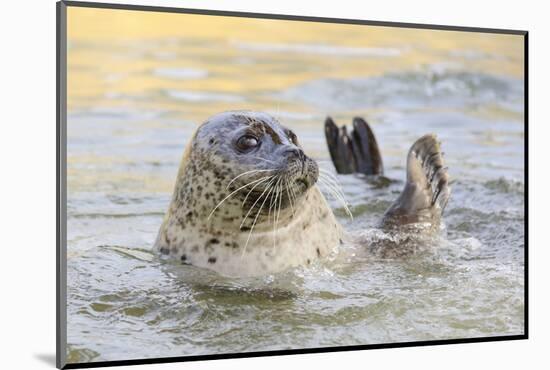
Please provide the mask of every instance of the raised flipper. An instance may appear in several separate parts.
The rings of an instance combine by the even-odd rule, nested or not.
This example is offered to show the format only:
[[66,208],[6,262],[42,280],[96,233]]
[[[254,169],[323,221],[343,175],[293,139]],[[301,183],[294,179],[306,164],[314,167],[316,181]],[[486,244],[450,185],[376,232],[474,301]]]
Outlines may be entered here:
[[451,191],[447,169],[444,165],[442,154],[440,150],[440,144],[434,135],[425,135],[415,142],[408,153],[407,162],[407,178],[405,188],[397,199],[386,212],[383,219],[383,226],[391,229],[413,224],[421,225],[431,229],[439,227],[441,216],[450,196]]
[[330,155],[337,172],[341,174],[349,174],[355,172],[355,165],[353,157],[353,152],[351,146],[351,141],[347,133],[346,127],[344,125],[341,129],[337,127],[332,118],[328,117],[325,121],[325,133]]
[[346,126],[339,128],[334,122],[330,116],[325,121],[325,134],[329,150],[332,160],[337,172],[341,174],[361,173],[368,175],[379,175],[383,174],[383,167],[380,153],[376,139],[373,132],[366,121],[359,117],[355,117],[353,121],[353,129],[349,135]]

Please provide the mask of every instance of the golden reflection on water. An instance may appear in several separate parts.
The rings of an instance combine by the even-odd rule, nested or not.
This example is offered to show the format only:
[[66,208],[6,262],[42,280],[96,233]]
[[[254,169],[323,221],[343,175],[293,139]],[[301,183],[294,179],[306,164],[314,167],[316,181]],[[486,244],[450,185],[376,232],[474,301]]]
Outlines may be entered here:
[[[457,64],[471,72],[479,72],[519,78],[523,78],[523,40],[520,36],[385,27],[166,13],[68,7],[68,112],[123,110],[128,113],[127,126],[134,130],[161,126],[160,120],[139,116],[142,112],[164,114],[168,113],[182,125],[195,125],[214,113],[234,109],[248,109],[275,112],[283,111],[302,117],[314,114],[327,114],[295,100],[276,97],[279,93],[305,82],[330,78],[363,78],[404,71],[414,71],[430,66],[452,67]],[[69,184],[72,190],[98,186],[91,180],[95,177],[107,180],[122,176],[121,183],[131,184],[125,178],[139,175],[117,170],[101,172],[98,168],[122,160],[109,152],[94,149],[86,154],[69,152]],[[155,181],[151,178],[135,186],[150,190],[169,191],[172,179]],[[287,123],[320,131],[319,121],[303,119],[294,121],[291,115]],[[69,116],[69,141],[80,130]],[[488,106],[476,114],[484,115],[499,114],[498,108]],[[93,173],[88,165],[93,161],[96,165]],[[92,130],[86,134],[89,138],[96,133]]]
[[[112,91],[119,93],[140,93],[147,89],[170,88],[232,92],[281,89],[311,79],[323,77],[340,77],[371,76],[430,63],[445,62],[449,53],[463,52],[466,57],[475,53],[494,54],[503,58],[470,58],[467,62],[471,70],[523,77],[523,65],[523,39],[517,36],[448,31],[423,30],[386,27],[290,21],[119,10],[70,8],[68,16],[69,60],[69,103],[80,97],[103,94]],[[205,68],[205,58],[212,77],[203,79],[175,80],[154,78],[139,73],[161,67],[168,68],[172,67]],[[269,44],[273,46],[304,44],[340,47],[343,55],[311,52],[283,52],[273,55],[260,47]],[[386,48],[395,53],[394,57],[361,58],[361,48]],[[288,59],[294,57],[298,63],[294,70],[287,70],[282,73],[272,73],[273,66]],[[241,64],[233,61],[244,53],[259,58],[260,62],[242,60]],[[110,45],[108,48],[78,47],[79,44],[101,46]],[[177,40],[189,40],[193,42],[180,45]],[[154,49],[155,59],[146,53]],[[359,54],[354,57],[352,48]]]

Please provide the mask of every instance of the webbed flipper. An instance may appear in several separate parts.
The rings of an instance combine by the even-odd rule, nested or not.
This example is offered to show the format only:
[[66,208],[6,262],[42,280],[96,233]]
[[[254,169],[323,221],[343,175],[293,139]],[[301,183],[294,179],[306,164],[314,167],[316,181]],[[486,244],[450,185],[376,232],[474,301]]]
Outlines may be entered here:
[[443,159],[439,143],[434,135],[425,135],[416,141],[409,151],[407,158],[407,178],[405,187],[400,195],[385,213],[383,220],[383,226],[387,228],[394,228],[412,224],[424,225],[430,228],[439,226],[440,219],[450,196],[451,190],[449,183],[449,177]]
[[346,126],[339,128],[334,122],[330,116],[325,121],[325,133],[330,155],[337,172],[340,174],[361,173],[368,175],[379,175],[383,174],[383,168],[382,161],[378,145],[376,139],[372,130],[366,121],[359,117],[355,117],[353,121],[353,130],[348,134]]

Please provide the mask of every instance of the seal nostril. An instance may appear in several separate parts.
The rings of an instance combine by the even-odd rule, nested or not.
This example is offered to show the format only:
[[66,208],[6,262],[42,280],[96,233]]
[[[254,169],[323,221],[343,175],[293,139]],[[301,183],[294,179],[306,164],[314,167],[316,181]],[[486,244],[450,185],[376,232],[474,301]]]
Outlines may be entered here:
[[305,161],[305,154],[302,149],[298,148],[293,148],[285,151],[285,153],[289,156],[293,156],[302,161]]

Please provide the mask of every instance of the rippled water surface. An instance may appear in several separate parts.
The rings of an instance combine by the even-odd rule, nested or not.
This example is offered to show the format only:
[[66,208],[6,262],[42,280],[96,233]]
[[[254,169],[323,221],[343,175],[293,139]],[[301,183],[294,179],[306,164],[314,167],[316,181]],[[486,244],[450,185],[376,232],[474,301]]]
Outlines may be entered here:
[[[524,161],[523,40],[513,36],[210,17],[69,8],[68,96],[68,356],[70,362],[111,360],[472,337],[522,334],[524,302]],[[388,182],[352,175],[338,176],[355,218],[351,223],[337,202],[328,198],[337,216],[349,231],[368,239],[376,236],[375,224],[403,186],[406,152],[415,139],[431,131],[440,137],[452,180],[453,193],[445,214],[445,230],[435,246],[406,259],[383,259],[347,245],[333,262],[256,279],[227,279],[205,271],[159,260],[150,250],[170,198],[183,148],[196,127],[210,115],[230,108],[269,111],[297,133],[305,149],[323,167],[333,171],[324,139],[322,122],[330,114],[340,123],[350,123],[353,115],[362,115],[371,123],[381,147]]]

